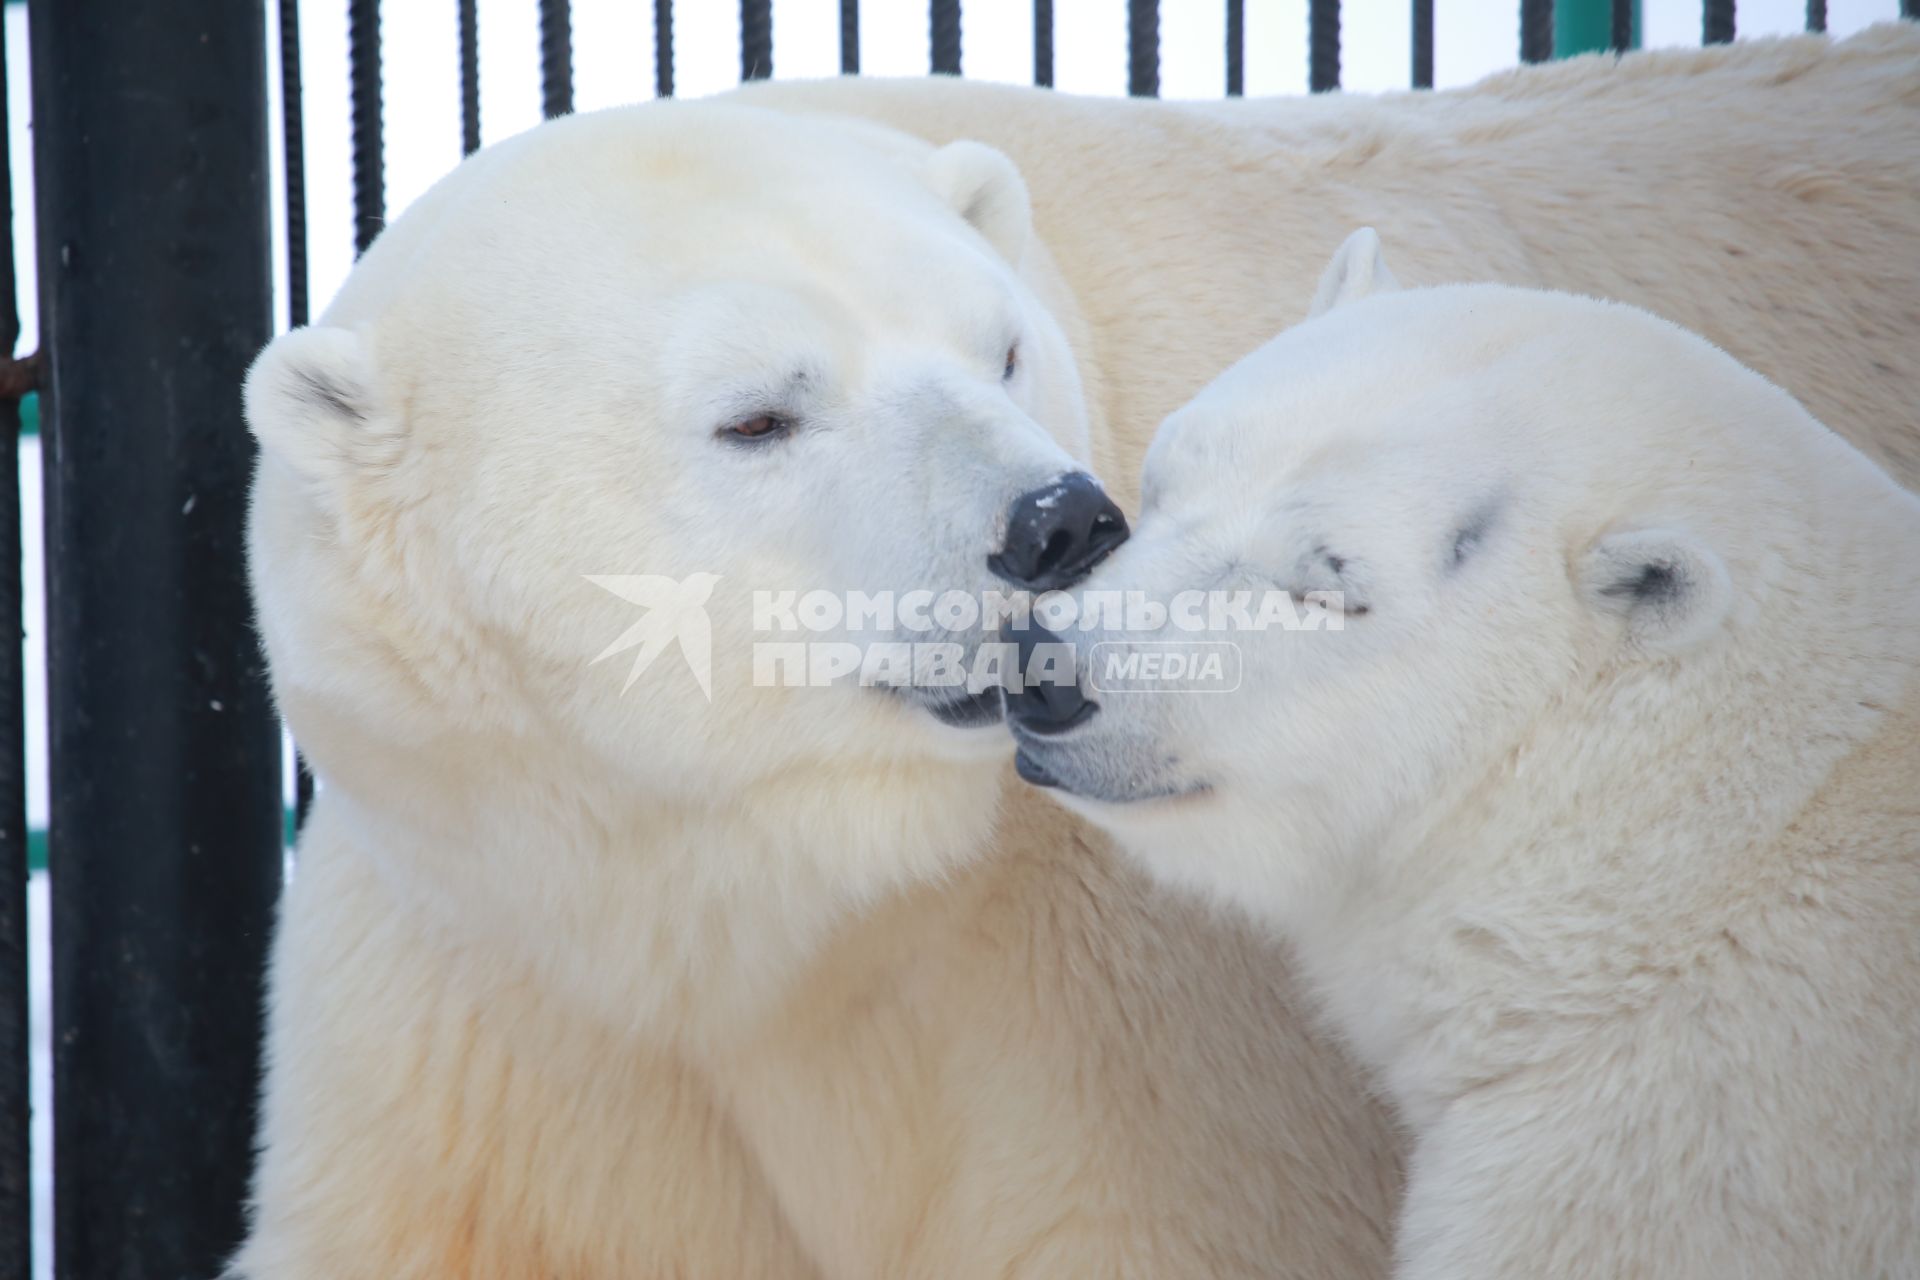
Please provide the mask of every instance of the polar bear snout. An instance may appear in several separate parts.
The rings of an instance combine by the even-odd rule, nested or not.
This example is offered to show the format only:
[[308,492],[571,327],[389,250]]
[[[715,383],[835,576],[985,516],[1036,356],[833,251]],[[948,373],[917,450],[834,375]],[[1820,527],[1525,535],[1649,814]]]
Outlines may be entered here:
[[1019,629],[1002,628],[1002,639],[1014,646],[1021,677],[1007,693],[1007,715],[1019,732],[1042,737],[1059,735],[1088,721],[1099,709],[1099,704],[1082,693],[1072,644],[1034,621]]
[[988,557],[988,568],[1003,581],[1034,591],[1054,590],[1076,584],[1130,535],[1126,517],[1091,475],[1078,471],[1066,473],[1015,498],[1008,509],[1006,539],[1001,549]]

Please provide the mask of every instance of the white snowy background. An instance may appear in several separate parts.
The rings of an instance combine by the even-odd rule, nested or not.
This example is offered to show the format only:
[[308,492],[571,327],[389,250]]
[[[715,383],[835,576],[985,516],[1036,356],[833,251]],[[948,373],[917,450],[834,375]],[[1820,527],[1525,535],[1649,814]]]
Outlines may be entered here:
[[[461,158],[456,25],[453,0],[390,0],[384,7],[386,186],[390,219]],[[301,37],[311,310],[317,317],[348,271],[353,258],[345,0],[323,3],[302,5]],[[635,0],[573,0],[575,109],[584,111],[652,96],[654,58],[651,6]],[[483,139],[492,142],[536,125],[540,118],[537,0],[479,0]],[[30,824],[43,829],[47,815],[40,442],[29,438],[21,443]],[[36,873],[30,887],[36,1280],[51,1280],[51,1147],[47,876]],[[1055,0],[1055,83],[1060,92],[1118,96],[1126,90],[1125,0]],[[23,4],[4,5],[16,255],[25,353],[37,347],[27,22]],[[1436,0],[1435,80],[1438,88],[1462,85],[1517,62],[1517,0]],[[1212,99],[1224,93],[1224,3],[1169,0],[1161,6],[1161,93],[1166,98]],[[1407,0],[1344,0],[1341,75],[1345,92],[1393,91],[1409,84],[1410,31]],[[675,89],[681,98],[710,94],[736,84],[740,67],[737,0],[683,0],[675,6]],[[1249,96],[1306,92],[1306,0],[1246,0],[1245,88]],[[1032,66],[1031,0],[964,0],[962,67],[967,77],[1028,84]],[[904,76],[928,71],[928,8],[918,0],[866,0],[860,11],[861,67],[864,74]],[[775,0],[773,68],[778,78],[831,76],[839,71],[837,0]],[[1643,35],[1647,48],[1698,44],[1701,18],[1697,0],[1643,0]],[[284,286],[285,256],[276,5],[267,4],[277,288]],[[1804,22],[1805,0],[1740,0],[1737,14],[1740,39],[1799,32]],[[1840,37],[1897,15],[1898,0],[1831,0],[1828,30]],[[287,323],[283,297],[276,323]]]

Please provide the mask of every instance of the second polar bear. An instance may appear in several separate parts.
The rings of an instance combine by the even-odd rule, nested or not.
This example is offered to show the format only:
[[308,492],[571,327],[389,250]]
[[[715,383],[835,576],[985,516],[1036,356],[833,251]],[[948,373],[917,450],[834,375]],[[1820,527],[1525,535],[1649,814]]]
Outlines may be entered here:
[[[1920,503],[1776,388],[1697,338],[1630,307],[1492,285],[1397,291],[1366,231],[1331,266],[1313,319],[1243,360],[1166,423],[1148,455],[1137,534],[1082,593],[1242,592],[1279,601],[1265,630],[1225,618],[1218,631],[1057,629],[1080,678],[1014,700],[1022,772],[1114,832],[1159,875],[1279,923],[1331,1019],[1404,1115],[1414,1142],[1396,1257],[1403,1280],[1650,1276],[1848,1280],[1920,1276],[1920,530]],[[1146,681],[1127,655],[1166,644],[1234,646],[1233,694]]]

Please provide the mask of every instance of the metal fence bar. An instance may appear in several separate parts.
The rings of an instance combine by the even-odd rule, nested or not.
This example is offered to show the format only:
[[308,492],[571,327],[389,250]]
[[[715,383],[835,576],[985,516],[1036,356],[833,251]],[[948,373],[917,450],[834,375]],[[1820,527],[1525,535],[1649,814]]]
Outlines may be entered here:
[[1735,0],[1705,0],[1703,7],[1703,45],[1731,43],[1735,37]]
[[51,789],[56,1273],[65,1280],[168,1280],[216,1275],[240,1237],[253,1140],[266,952],[282,862],[281,738],[252,624],[242,548],[253,451],[238,396],[245,369],[273,330],[264,4],[223,0],[32,0],[31,19],[40,282],[47,362],[44,448]]
[[655,94],[661,98],[671,98],[674,94],[674,44],[672,0],[654,0],[655,62]]
[[1824,33],[1827,29],[1827,6],[1825,0],[1807,0],[1806,8],[1805,29],[1811,33]]
[[840,35],[841,71],[843,75],[858,75],[860,68],[859,29],[859,11],[858,0],[840,0]]
[[306,214],[303,109],[298,0],[279,0],[279,62],[282,105],[288,322],[291,327],[305,326],[309,318],[308,250],[306,236]]
[[1434,0],[1413,0],[1411,22],[1411,84],[1417,89],[1434,87]]
[[[0,632],[15,639],[0,646],[0,1275],[31,1276],[32,1242],[30,1123],[30,1013],[28,945],[28,837],[25,794],[25,713],[22,644],[21,521],[19,490],[20,395],[27,389],[28,378],[9,377],[16,385],[0,388]],[[0,23],[0,212],[7,234],[0,236],[0,358],[6,358],[8,375],[18,375],[23,363],[12,360],[20,334],[13,249],[10,139],[4,23]]]
[[1054,17],[1052,0],[1034,0],[1034,82],[1036,86],[1050,88],[1054,85]]
[[1128,46],[1129,68],[1128,94],[1137,97],[1157,97],[1159,92],[1159,0],[1128,0]]
[[1901,0],[1900,13],[1902,18],[1910,20],[1920,20],[1920,0]]
[[741,0],[740,38],[742,63],[741,76],[743,81],[770,78],[773,70],[771,0]]
[[349,0],[349,63],[355,246],[356,254],[365,252],[381,229],[385,219],[381,43],[379,0]]
[[[306,218],[303,105],[298,0],[279,0],[278,16],[281,89],[288,322],[290,327],[304,326],[309,320],[309,281]],[[295,827],[303,825],[314,794],[314,779],[303,757],[295,753]]]
[[1637,0],[1612,0],[1610,10],[1609,48],[1616,53],[1625,53],[1635,47],[1634,19]]
[[1225,29],[1225,92],[1227,96],[1235,97],[1244,95],[1245,29],[1245,0],[1226,0]]
[[462,155],[469,155],[480,149],[482,136],[481,129],[480,78],[477,0],[458,0],[459,81],[461,105]]
[[1311,92],[1319,93],[1338,89],[1340,84],[1341,29],[1339,0],[1310,0],[1308,16],[1309,24],[1309,87]]
[[543,117],[551,119],[573,113],[573,78],[570,0],[540,0],[541,68]]
[[960,75],[962,60],[961,37],[962,17],[960,0],[931,0],[929,10],[930,52],[930,69],[933,74]]
[[1520,14],[1519,56],[1523,63],[1538,63],[1550,60],[1553,54],[1553,0],[1522,0]]

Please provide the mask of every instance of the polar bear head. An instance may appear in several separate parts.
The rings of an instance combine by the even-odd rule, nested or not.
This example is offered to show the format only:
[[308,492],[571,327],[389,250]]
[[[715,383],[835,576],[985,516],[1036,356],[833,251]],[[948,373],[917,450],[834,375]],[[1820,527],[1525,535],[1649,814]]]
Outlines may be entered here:
[[[1371,231],[1355,235],[1329,269],[1311,318],[1237,364],[1162,425],[1147,459],[1135,538],[1074,594],[1041,643],[1065,647],[1075,675],[1020,694],[1012,712],[1022,773],[1114,830],[1169,878],[1283,912],[1315,909],[1312,894],[1393,849],[1421,845],[1462,814],[1576,814],[1590,827],[1701,810],[1701,795],[1772,795],[1789,805],[1825,742],[1838,742],[1871,695],[1852,696],[1893,614],[1911,615],[1910,600],[1885,601],[1888,583],[1913,581],[1912,501],[1781,392],[1700,339],[1624,305],[1492,285],[1397,290]],[[1755,812],[1721,797],[1745,824]]]
[[[397,812],[425,796],[485,803],[489,788],[536,776],[577,793],[737,808],[753,795],[831,795],[851,772],[1001,756],[997,698],[890,663],[879,676],[762,645],[941,643],[965,656],[990,629],[986,614],[872,605],[884,596],[1058,585],[1125,535],[1124,522],[1083,470],[1089,428],[1069,345],[1042,295],[1053,277],[1030,231],[1026,191],[1010,161],[973,142],[935,149],[871,126],[724,105],[660,103],[557,121],[475,156],[381,235],[320,324],[282,336],[263,353],[247,381],[247,416],[261,446],[250,545],[258,609],[280,702],[325,783]],[[860,592],[871,611],[795,607]]]

